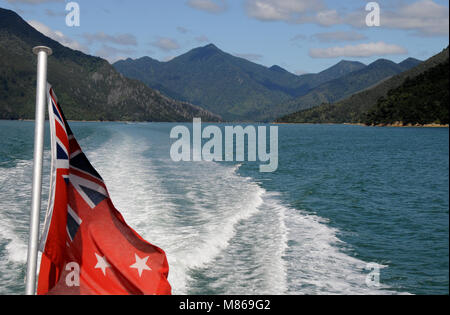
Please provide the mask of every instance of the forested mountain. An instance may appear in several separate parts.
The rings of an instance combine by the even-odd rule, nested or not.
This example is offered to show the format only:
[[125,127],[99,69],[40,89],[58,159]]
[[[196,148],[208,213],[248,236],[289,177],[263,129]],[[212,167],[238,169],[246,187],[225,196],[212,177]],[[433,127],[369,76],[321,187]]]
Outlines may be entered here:
[[173,100],[137,81],[126,78],[116,71],[107,61],[97,57],[90,56],[63,46],[57,42],[45,36],[32,27],[18,15],[12,11],[0,8],[0,119],[33,119],[35,114],[36,63],[37,59],[32,52],[32,47],[43,45],[50,47],[53,51],[53,55],[49,57],[48,66],[48,80],[54,87],[68,119],[79,120],[125,120],[148,121],[188,121],[195,117],[201,117],[205,120],[217,120],[218,117],[199,107],[183,102]]
[[368,125],[388,125],[393,124],[402,125],[449,124],[449,63],[448,59],[446,61],[413,78],[408,77],[400,87],[390,90],[386,96],[379,99],[376,106],[369,111],[366,116],[362,118],[364,123]]
[[[426,99],[426,92],[420,88],[421,80],[427,80],[429,84],[433,83],[440,87],[443,81],[438,76],[434,82],[430,77],[430,73],[426,76],[420,76],[433,68],[437,67],[434,73],[441,73],[445,67],[443,64],[448,63],[449,51],[448,47],[443,51],[411,69],[384,81],[376,85],[371,88],[355,94],[350,97],[336,103],[325,103],[319,106],[309,109],[296,112],[278,119],[277,122],[304,123],[370,123],[367,114],[371,111],[375,111],[375,107],[381,102],[386,101],[386,97],[391,100],[388,103],[392,105],[393,98],[389,98],[389,93],[392,97],[399,96],[399,90],[395,90],[405,84],[407,84],[402,89],[411,91],[415,86],[425,98],[423,100],[419,94],[404,96],[409,101],[408,106],[419,107],[425,105],[421,102]],[[448,87],[441,92],[448,92]],[[412,105],[415,97],[416,103]],[[432,101],[429,97],[426,101]],[[420,123],[420,119],[415,123]],[[440,97],[444,97],[440,93]]]
[[[276,65],[269,68],[229,54],[212,44],[194,49],[167,62],[161,62],[148,57],[119,61],[113,65],[118,71],[128,77],[136,79],[177,99],[192,102],[220,115],[228,120],[264,121],[269,120],[299,109],[303,106],[290,101],[302,96],[319,95],[319,99],[323,94],[325,99],[334,98],[334,93],[346,92],[351,93],[367,87],[389,76],[402,71],[407,65],[402,66],[392,63],[384,73],[381,66],[376,74],[371,78],[359,75],[357,84],[348,79],[340,84],[336,82],[329,87],[324,84],[341,78],[365,69],[371,70],[373,66],[367,66],[357,61],[342,61],[326,70],[316,74],[295,75]],[[342,96],[336,96],[338,100]]]
[[[386,59],[380,59],[361,69],[347,74],[318,86],[305,95],[291,100],[284,104],[279,105],[278,108],[285,112],[293,112],[314,107],[324,103],[332,103],[346,98],[357,92],[362,91],[388,78],[408,70],[412,67],[416,66],[422,62],[413,58],[410,58],[398,64]],[[280,110],[279,113],[279,117],[283,114]]]

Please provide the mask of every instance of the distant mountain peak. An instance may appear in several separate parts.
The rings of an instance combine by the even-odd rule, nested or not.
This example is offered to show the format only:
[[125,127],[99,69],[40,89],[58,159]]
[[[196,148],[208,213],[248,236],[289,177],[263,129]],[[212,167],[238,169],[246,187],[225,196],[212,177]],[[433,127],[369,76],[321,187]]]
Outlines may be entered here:
[[222,50],[218,48],[215,44],[211,43],[205,46],[194,48],[193,51],[207,51],[211,53],[221,53],[222,51]]
[[[191,121],[193,117],[206,116],[201,119],[214,121],[219,119],[217,116],[192,104],[174,100],[148,87],[136,80],[130,80],[119,73],[105,60],[73,50],[44,35],[34,28],[13,11],[0,8],[0,48],[2,60],[8,61],[0,63],[0,73],[6,74],[0,85],[0,95],[5,96],[0,98],[0,119],[29,119],[34,117],[34,103],[35,99],[33,83],[36,76],[35,57],[32,52],[32,47],[39,45],[51,47],[54,53],[49,59],[48,81],[52,83],[59,94],[61,101],[64,105],[69,119],[86,120],[121,120],[144,121]],[[119,62],[124,64],[134,61],[130,59]]]
[[19,15],[15,12],[14,11],[2,8],[0,8],[0,13],[3,18],[10,17],[11,17],[15,18],[19,20],[21,19]]
[[337,78],[352,72],[360,70],[366,67],[366,65],[360,62],[355,61],[341,60],[340,62],[329,68],[319,73],[322,75],[326,77],[330,76],[330,78]]
[[220,50],[217,46],[212,43],[211,43],[201,48],[207,49],[211,49]]
[[380,58],[376,60],[371,64],[380,63],[394,63],[394,62],[388,59],[382,58]]
[[174,60],[184,60],[184,58],[188,58],[191,62],[197,60],[199,61],[208,59],[214,56],[221,55],[225,53],[212,43],[202,47],[195,48],[183,55],[174,58]]
[[422,63],[422,61],[415,58],[410,57],[397,64],[400,66],[406,69],[409,69],[414,67]]
[[347,64],[351,64],[356,62],[355,61],[345,60],[344,59],[337,63],[337,65]]
[[394,62],[390,60],[382,58],[380,58],[368,65],[369,68],[382,67],[397,67],[398,65]]
[[402,63],[405,62],[413,61],[417,61],[421,62],[421,60],[411,57],[408,58],[402,61]]
[[135,60],[139,60],[149,62],[159,62],[159,61],[155,59],[148,56],[144,56],[138,59]]
[[332,67],[353,67],[357,66],[358,67],[362,67],[367,66],[361,62],[357,61],[346,60],[342,60],[335,65]]
[[287,70],[277,65],[274,65],[269,68],[269,69],[273,71],[281,73],[284,73],[289,72]]
[[0,8],[0,29],[5,29],[14,34],[19,35],[28,35],[26,36],[34,35],[38,33],[33,27],[19,16],[16,12],[6,9]]

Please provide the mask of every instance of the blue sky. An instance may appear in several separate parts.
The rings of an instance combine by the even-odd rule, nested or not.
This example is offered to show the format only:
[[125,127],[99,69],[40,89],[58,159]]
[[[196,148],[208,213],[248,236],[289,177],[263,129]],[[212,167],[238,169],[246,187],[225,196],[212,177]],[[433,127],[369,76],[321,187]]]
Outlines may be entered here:
[[188,51],[193,48],[213,43],[224,51],[267,66],[277,64],[294,73],[319,72],[343,59],[360,61],[367,64],[379,58],[386,58],[398,62],[410,57],[424,60],[447,47],[449,40],[449,2],[440,0],[376,0],[380,8],[380,26],[368,27],[365,21],[368,13],[365,5],[371,1],[351,0],[342,1],[312,0],[139,0],[121,1],[117,0],[75,1],[80,6],[80,26],[70,27],[66,25],[66,4],[70,1],[58,0],[0,0],[0,7],[14,10],[39,31],[69,47],[107,59],[111,62],[128,57],[135,58],[146,56],[165,61]]

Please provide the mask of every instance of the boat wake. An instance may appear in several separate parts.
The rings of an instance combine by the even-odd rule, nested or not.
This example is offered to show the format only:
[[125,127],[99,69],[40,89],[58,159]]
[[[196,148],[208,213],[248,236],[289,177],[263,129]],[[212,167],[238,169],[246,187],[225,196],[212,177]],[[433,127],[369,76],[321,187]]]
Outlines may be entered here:
[[[344,251],[345,244],[338,239],[337,235],[339,231],[331,227],[325,219],[291,207],[285,204],[278,193],[267,191],[252,178],[238,175],[241,166],[209,162],[184,162],[176,163],[170,160],[167,140],[119,131],[112,131],[110,138],[99,147],[90,141],[84,150],[92,163],[104,179],[116,208],[121,212],[128,224],[147,240],[166,252],[170,267],[169,280],[175,294],[241,294],[245,295],[278,294],[387,294],[396,293],[384,288],[367,286],[367,263],[352,257]],[[22,292],[26,255],[26,249],[32,161],[21,161],[13,168],[0,168],[0,195],[2,202],[0,217],[0,293],[6,294]],[[44,185],[43,198],[43,209],[49,188]],[[44,178],[44,183],[48,182],[48,172]]]
[[[34,163],[30,160],[19,160],[14,167],[4,168],[0,167],[0,198],[1,202],[0,217],[0,294],[13,294],[24,291],[29,222],[29,218],[31,203],[32,167]],[[48,185],[43,185],[42,190],[42,218],[46,207],[46,198],[48,198]],[[49,172],[44,171],[43,178],[43,183],[49,183]],[[50,163],[49,157],[44,160],[44,170],[48,170]],[[50,152],[46,150],[45,156],[50,156]]]
[[393,294],[385,288],[367,286],[367,263],[352,257],[343,250],[346,245],[337,238],[337,230],[330,227],[325,219],[284,205],[277,193],[267,192],[251,178],[240,176],[237,172],[241,165],[229,165],[211,162],[173,162],[164,153],[170,152],[159,143],[145,142],[124,134],[119,134],[92,155],[91,159],[105,180],[113,201],[128,223],[146,239],[165,250],[169,261],[170,271],[169,279],[175,294]]

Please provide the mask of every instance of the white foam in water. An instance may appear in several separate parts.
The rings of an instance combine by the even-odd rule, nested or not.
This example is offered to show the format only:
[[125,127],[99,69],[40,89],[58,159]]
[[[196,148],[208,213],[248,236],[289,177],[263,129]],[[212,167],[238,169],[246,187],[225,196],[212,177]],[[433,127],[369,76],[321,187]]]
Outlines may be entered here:
[[[100,173],[105,180],[114,203],[130,226],[136,229],[144,238],[165,250],[168,258],[170,269],[169,281],[172,285],[174,293],[183,294],[188,292],[190,279],[189,271],[195,268],[201,268],[213,260],[228,244],[234,233],[235,223],[250,217],[262,203],[260,187],[255,184],[249,184],[254,191],[244,195],[228,194],[226,192],[235,191],[248,179],[240,179],[238,183],[232,169],[212,163],[182,165],[163,159],[151,161],[143,156],[143,152],[148,149],[142,142],[138,145],[131,137],[123,137],[119,142],[117,137],[90,156]],[[165,175],[157,174],[156,169],[164,169]],[[169,187],[172,183],[178,186]],[[167,179],[167,183],[161,182]]]
[[[150,137],[137,137],[124,133],[114,133],[110,140],[99,148],[82,147],[86,154],[104,179],[116,208],[121,212],[129,225],[150,242],[162,248],[166,252],[170,266],[169,279],[175,294],[366,294],[395,293],[382,288],[371,288],[366,285],[366,262],[353,258],[341,249],[346,245],[337,238],[338,231],[330,227],[325,220],[317,216],[285,206],[277,194],[266,191],[251,179],[237,175],[240,166],[208,162],[176,163],[171,161],[167,144],[154,143]],[[26,259],[31,181],[32,161],[20,161],[15,168],[0,168],[0,264],[0,294],[17,293],[23,285],[23,275]],[[44,185],[43,202],[48,194],[48,185]],[[48,182],[48,172],[44,172],[44,183]]]
[[[189,163],[175,163],[171,161],[167,150],[158,146],[154,147],[144,139],[137,139],[125,134],[117,134],[106,145],[88,155],[105,180],[113,201],[128,223],[147,240],[164,249],[168,258],[170,269],[169,280],[175,294],[205,293],[236,294],[367,294],[396,293],[368,287],[366,283],[367,272],[363,272],[368,263],[353,258],[342,251],[343,244],[336,236],[338,231],[328,226],[326,220],[314,215],[284,206],[276,194],[267,192],[250,179],[235,174],[240,167],[207,162]],[[149,157],[147,150],[162,153]]]
[[[5,294],[19,294],[24,292],[17,291],[24,284],[24,279],[21,279],[22,273],[26,265],[29,222],[29,217],[31,202],[32,160],[17,161],[16,166],[11,168],[0,168],[0,272],[0,293]],[[46,205],[46,196],[48,196],[48,187],[44,184],[48,181],[49,175],[46,171],[49,164],[49,160],[47,157],[44,161],[43,188],[42,193],[43,195],[42,204],[43,209]],[[45,156],[49,157],[49,151],[45,150]]]
[[[326,220],[315,215],[285,206],[276,193],[267,192],[251,179],[236,174],[241,166],[207,162],[177,163],[170,161],[168,143],[154,143],[150,137],[137,137],[124,133],[114,133],[110,140],[99,148],[83,148],[94,166],[104,178],[113,202],[130,226],[150,242],[162,248],[166,252],[170,267],[169,280],[175,294],[369,294],[392,293],[386,288],[368,287],[366,283],[367,272],[363,270],[368,264],[352,257],[343,251],[344,244],[337,237],[338,231],[328,225]],[[21,161],[13,168],[0,168],[0,294],[21,293],[26,259],[31,182],[32,161]],[[43,186],[43,209],[48,193],[48,185]],[[44,171],[44,183],[48,183],[48,171]],[[44,165],[50,166],[47,158]]]
[[[397,292],[389,291],[387,287],[380,285],[379,287],[373,286],[369,287],[366,282],[369,271],[365,271],[368,263],[355,258],[343,252],[342,248],[345,244],[337,238],[337,230],[328,226],[325,219],[295,209],[287,208],[286,211],[290,245],[286,257],[288,264],[289,293],[300,294],[397,294]],[[380,269],[388,266],[379,265]]]
[[[17,269],[22,265],[26,263],[27,248],[25,235],[23,229],[26,223],[24,213],[31,190],[31,181],[29,175],[32,163],[31,161],[19,161],[15,167],[11,168],[0,168],[0,196],[1,200],[0,219],[0,245],[2,249],[0,252],[0,281],[2,284],[0,287],[0,293],[12,293],[11,288],[17,281],[18,274]],[[19,230],[22,226],[22,231]]]
[[[215,279],[213,284],[209,284],[214,291],[230,294],[385,294],[398,294],[381,285],[377,287],[369,287],[366,282],[369,271],[364,271],[368,264],[350,256],[341,251],[344,244],[336,236],[338,231],[328,226],[326,220],[314,215],[284,206],[279,200],[277,194],[265,192],[262,197],[263,201],[259,211],[250,218],[237,225],[237,232],[223,255],[202,271],[210,278]],[[228,288],[222,292],[220,288]],[[388,267],[379,265],[380,268]]]
[[[194,284],[197,292],[205,292],[202,286],[206,286],[206,292],[243,295],[274,294],[284,294],[288,290],[286,278],[286,264],[283,257],[287,248],[287,230],[285,225],[283,208],[273,207],[270,198],[271,194],[260,187],[259,192],[263,202],[258,207],[258,211],[248,218],[239,222],[235,226],[235,233],[227,248],[212,262],[201,271],[205,277],[209,279],[208,283],[200,281]],[[243,185],[243,189],[248,188]]]

